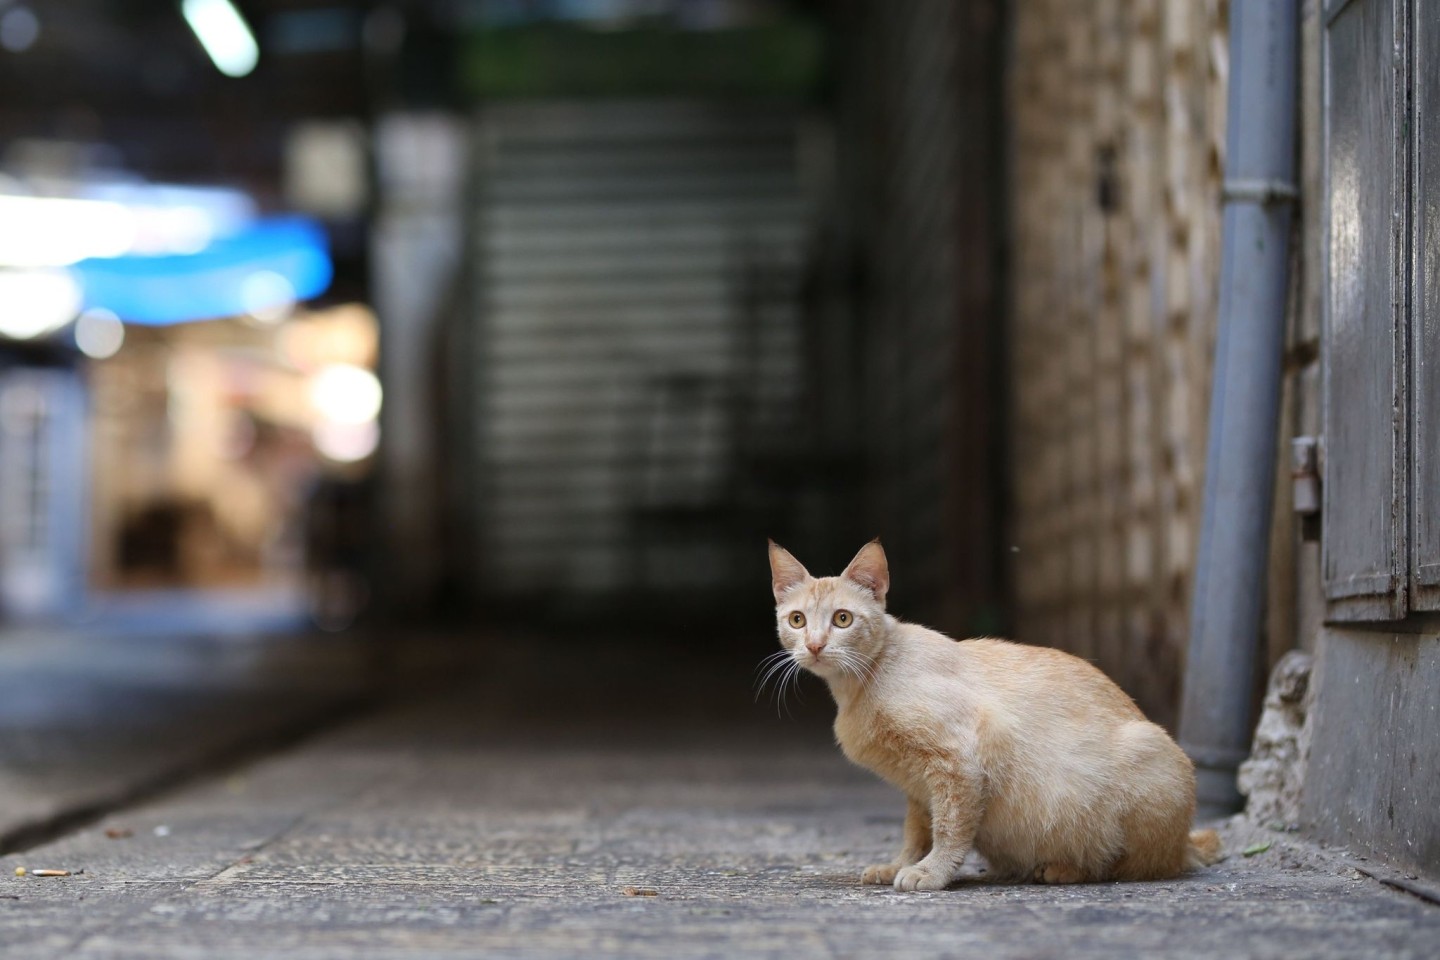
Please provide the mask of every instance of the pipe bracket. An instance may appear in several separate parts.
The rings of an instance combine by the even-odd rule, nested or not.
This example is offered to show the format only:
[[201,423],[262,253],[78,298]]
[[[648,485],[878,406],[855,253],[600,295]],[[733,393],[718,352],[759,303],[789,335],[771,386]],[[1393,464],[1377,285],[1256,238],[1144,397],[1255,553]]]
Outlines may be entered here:
[[1296,202],[1299,198],[1299,190],[1294,184],[1283,180],[1263,179],[1228,179],[1223,182],[1222,193],[1222,202],[1249,202],[1264,205],[1285,202]]

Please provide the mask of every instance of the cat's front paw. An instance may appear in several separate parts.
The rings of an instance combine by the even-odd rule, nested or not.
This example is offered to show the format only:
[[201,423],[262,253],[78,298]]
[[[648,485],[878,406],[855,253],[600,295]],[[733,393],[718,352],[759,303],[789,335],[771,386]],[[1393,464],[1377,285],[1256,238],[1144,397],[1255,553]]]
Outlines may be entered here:
[[893,885],[896,890],[904,892],[942,890],[949,884],[951,877],[947,874],[940,873],[922,863],[902,868],[895,874]]
[[892,884],[901,867],[895,863],[869,866],[863,870],[861,878],[862,884],[872,885],[888,885]]

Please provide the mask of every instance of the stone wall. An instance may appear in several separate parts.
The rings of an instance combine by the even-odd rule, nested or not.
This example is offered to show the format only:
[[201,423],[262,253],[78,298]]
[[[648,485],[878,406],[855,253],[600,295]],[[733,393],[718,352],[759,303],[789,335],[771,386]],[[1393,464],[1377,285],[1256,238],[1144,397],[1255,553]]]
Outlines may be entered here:
[[1007,113],[1010,121],[1009,356],[1011,470],[1015,485],[1009,520],[1009,553],[1019,639],[1057,646],[1092,660],[1120,682],[1154,719],[1173,725],[1178,706],[1200,506],[1210,371],[1217,299],[1227,70],[1227,4],[1223,0],[1165,3],[1158,0],[1022,0],[1012,5],[1013,45],[1008,58]]

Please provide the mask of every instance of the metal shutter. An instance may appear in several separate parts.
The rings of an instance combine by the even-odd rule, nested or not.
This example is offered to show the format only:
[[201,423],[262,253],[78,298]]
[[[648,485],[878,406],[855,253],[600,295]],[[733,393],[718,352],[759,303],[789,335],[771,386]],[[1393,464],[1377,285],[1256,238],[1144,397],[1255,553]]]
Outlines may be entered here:
[[476,245],[475,421],[479,589],[491,595],[594,595],[718,586],[734,575],[739,491],[747,452],[781,443],[794,427],[801,365],[797,298],[807,216],[796,165],[801,119],[793,110],[687,103],[520,103],[487,110],[479,119],[479,168],[473,229]]

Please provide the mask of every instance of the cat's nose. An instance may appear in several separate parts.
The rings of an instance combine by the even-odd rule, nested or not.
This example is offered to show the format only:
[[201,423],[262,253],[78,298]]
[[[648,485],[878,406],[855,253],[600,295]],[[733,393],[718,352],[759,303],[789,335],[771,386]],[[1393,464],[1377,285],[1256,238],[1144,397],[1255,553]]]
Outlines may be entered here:
[[807,639],[805,643],[806,648],[814,656],[818,656],[821,651],[825,648],[826,644],[825,640],[821,640]]

